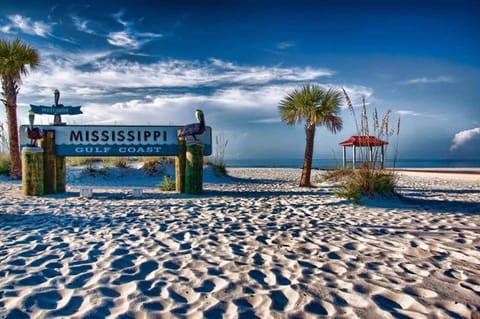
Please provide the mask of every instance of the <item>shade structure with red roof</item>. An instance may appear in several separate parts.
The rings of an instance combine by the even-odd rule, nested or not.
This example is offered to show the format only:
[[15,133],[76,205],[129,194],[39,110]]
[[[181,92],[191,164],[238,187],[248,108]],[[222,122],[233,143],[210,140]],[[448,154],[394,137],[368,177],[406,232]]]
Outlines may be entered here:
[[343,147],[343,167],[346,167],[346,147],[353,147],[353,168],[355,168],[356,162],[356,147],[369,147],[369,160],[372,161],[373,157],[373,147],[381,147],[381,166],[383,169],[384,163],[384,154],[385,150],[384,149],[388,142],[381,140],[374,136],[352,136],[347,140],[338,144]]

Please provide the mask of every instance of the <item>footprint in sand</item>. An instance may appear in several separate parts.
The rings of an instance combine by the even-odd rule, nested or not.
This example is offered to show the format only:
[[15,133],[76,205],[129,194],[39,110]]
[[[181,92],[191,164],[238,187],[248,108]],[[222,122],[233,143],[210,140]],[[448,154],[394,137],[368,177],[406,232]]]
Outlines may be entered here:
[[200,294],[196,292],[192,289],[191,288],[179,285],[172,285],[168,290],[170,297],[176,302],[182,303],[186,303],[190,304],[194,302],[200,298]]
[[158,269],[158,264],[156,261],[150,260],[144,262],[140,264],[138,272],[131,274],[122,275],[117,279],[112,282],[112,284],[116,285],[120,285],[133,281],[144,280],[151,273],[157,269]]
[[52,311],[48,313],[47,317],[66,317],[73,316],[78,310],[81,306],[84,300],[83,297],[79,296],[72,296],[67,303],[67,304],[60,308],[56,310]]
[[162,311],[164,308],[164,306],[159,302],[146,302],[148,303],[144,303],[142,306],[143,309],[148,312],[158,311]]
[[276,283],[281,286],[287,286],[291,284],[291,281],[283,275],[279,269],[272,269],[272,273],[275,275],[276,279]]
[[404,290],[405,293],[413,295],[424,298],[434,298],[438,296],[438,294],[434,291],[418,287],[406,287]]
[[40,266],[46,262],[51,260],[54,259],[59,259],[60,257],[59,255],[53,254],[47,254],[49,255],[42,256],[42,257],[35,260],[27,267],[36,267]]
[[[37,274],[31,274],[30,276],[23,278],[17,281],[17,285],[22,286],[36,286],[43,283],[47,281],[47,278],[42,274],[43,275]],[[22,272],[25,273],[25,272],[26,271]]]
[[349,242],[345,244],[344,243],[343,247],[349,250],[356,251],[362,251],[366,249],[366,247],[363,243],[359,242]]
[[265,281],[266,277],[266,275],[262,272],[258,270],[252,270],[248,272],[249,276],[263,286],[268,286],[267,282]]
[[96,289],[100,294],[106,297],[113,298],[120,297],[121,294],[117,291],[108,287],[100,287]]
[[93,277],[93,273],[92,272],[89,272],[79,275],[72,280],[71,282],[66,285],[66,288],[71,289],[77,289],[81,288],[87,283],[89,279]]
[[25,266],[26,264],[26,260],[23,258],[16,258],[18,259],[9,260],[6,264],[14,266]]
[[401,293],[397,293],[392,291],[386,291],[372,296],[372,300],[382,309],[388,311],[394,312],[400,309],[407,310],[405,309],[413,308],[417,311],[424,313],[428,312],[425,307],[415,300],[414,298],[409,295]]
[[328,263],[323,266],[322,269],[323,270],[330,273],[341,276],[347,272],[347,269],[342,265],[338,263]]
[[459,279],[460,280],[464,280],[468,278],[462,271],[458,271],[454,269],[449,269],[445,271],[444,274],[445,275],[451,278]]
[[88,271],[92,269],[92,266],[90,265],[80,265],[82,266],[71,267],[69,273],[69,275],[77,275]]
[[337,292],[338,296],[344,300],[347,304],[347,305],[358,308],[364,308],[369,306],[369,302],[363,297],[362,296],[346,292],[340,291]]
[[[11,319],[9,318],[16,319],[30,319],[30,316],[24,312],[17,308],[13,308],[15,309],[12,309],[7,313],[5,315],[1,312],[2,318]],[[4,317],[2,316],[4,315]]]
[[60,301],[62,297],[58,291],[54,290],[45,291],[38,293],[33,293],[27,296],[22,302],[22,308],[29,310],[33,308],[37,308],[47,310],[54,309],[57,307],[57,303]]
[[215,285],[213,281],[211,280],[205,280],[200,287],[194,288],[195,291],[201,293],[207,293],[211,292],[215,289]]
[[161,290],[166,284],[165,282],[161,281],[154,282],[150,280],[142,280],[144,281],[139,281],[137,284],[138,289],[146,296],[151,297],[156,297],[160,295],[161,294]]
[[326,302],[311,301],[310,303],[306,304],[304,308],[306,312],[312,313],[312,314],[324,316],[332,316],[335,312],[335,311],[334,307],[330,304]]
[[271,309],[273,310],[282,312],[283,311],[284,311],[290,301],[288,299],[281,290],[273,290],[275,291],[271,291],[270,296],[271,302],[272,300]]
[[120,270],[126,268],[132,267],[135,265],[134,262],[137,257],[136,255],[132,254],[126,254],[124,255],[123,255],[119,258],[114,260],[111,265],[111,269],[115,271]]
[[108,299],[103,299],[105,300],[102,300],[101,304],[92,308],[84,315],[82,315],[82,318],[105,318],[112,314],[110,310],[114,308],[115,305],[113,301]]

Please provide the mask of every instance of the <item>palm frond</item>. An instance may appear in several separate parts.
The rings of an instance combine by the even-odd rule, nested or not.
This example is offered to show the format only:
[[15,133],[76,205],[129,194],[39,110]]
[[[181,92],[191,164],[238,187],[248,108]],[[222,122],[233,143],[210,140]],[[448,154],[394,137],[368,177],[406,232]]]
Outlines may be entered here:
[[3,80],[9,80],[19,82],[22,76],[27,75],[30,69],[34,69],[38,67],[40,62],[38,52],[33,48],[23,43],[18,39],[9,42],[0,38],[0,73]]
[[290,126],[298,122],[305,121],[307,126],[314,125],[325,125],[331,131],[335,133],[342,128],[342,123],[340,118],[342,99],[342,92],[337,89],[331,88],[327,90],[318,85],[306,84],[300,89],[295,89],[279,102],[279,110],[282,120]]

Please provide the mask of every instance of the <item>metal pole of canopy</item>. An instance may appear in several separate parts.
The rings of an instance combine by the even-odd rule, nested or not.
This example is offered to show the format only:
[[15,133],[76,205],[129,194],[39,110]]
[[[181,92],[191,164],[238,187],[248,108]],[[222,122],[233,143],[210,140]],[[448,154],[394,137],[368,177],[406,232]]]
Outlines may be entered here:
[[357,146],[353,145],[353,159],[352,168],[355,168],[356,166],[356,147]]

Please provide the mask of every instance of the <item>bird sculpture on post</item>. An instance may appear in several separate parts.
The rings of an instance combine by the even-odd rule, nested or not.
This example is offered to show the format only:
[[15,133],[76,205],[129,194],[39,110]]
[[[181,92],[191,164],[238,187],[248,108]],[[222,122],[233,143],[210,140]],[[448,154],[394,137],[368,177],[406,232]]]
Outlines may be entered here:
[[30,126],[26,128],[27,137],[31,140],[29,146],[36,147],[37,145],[36,141],[39,139],[43,138],[43,132],[40,128],[36,127],[33,126],[34,122],[35,114],[31,111],[28,113]]
[[204,133],[205,131],[205,121],[203,112],[201,110],[197,109],[195,114],[197,119],[198,123],[194,123],[186,125],[186,126],[179,130],[178,129],[177,136],[179,137],[183,137],[192,136],[196,142],[197,140],[196,135],[200,135]]

